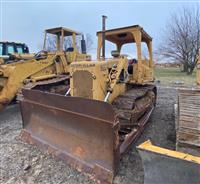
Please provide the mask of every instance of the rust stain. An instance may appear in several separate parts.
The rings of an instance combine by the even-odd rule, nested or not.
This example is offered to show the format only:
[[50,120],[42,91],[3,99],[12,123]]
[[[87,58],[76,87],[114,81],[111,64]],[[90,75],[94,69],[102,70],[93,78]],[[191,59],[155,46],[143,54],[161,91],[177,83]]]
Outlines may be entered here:
[[79,146],[77,147],[76,148],[73,154],[76,156],[81,157],[79,158],[83,158],[85,155],[85,150]]

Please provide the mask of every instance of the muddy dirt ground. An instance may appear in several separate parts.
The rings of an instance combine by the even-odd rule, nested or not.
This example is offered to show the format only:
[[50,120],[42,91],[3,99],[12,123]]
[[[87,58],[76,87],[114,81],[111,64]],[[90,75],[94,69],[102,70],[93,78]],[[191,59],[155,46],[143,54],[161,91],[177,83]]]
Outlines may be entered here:
[[[56,160],[50,156],[42,153],[35,147],[32,147],[15,139],[15,137],[19,134],[22,127],[22,122],[19,107],[18,105],[12,105],[0,113],[0,183],[9,184],[19,183],[20,184],[24,183],[31,184],[35,183],[50,184],[55,184],[63,183],[67,184],[92,183],[97,183],[97,182],[90,180],[88,176],[78,172],[66,165],[61,161]],[[176,103],[177,93],[175,89],[159,88],[158,91],[158,99],[156,109],[155,109],[143,134],[129,152],[124,155],[120,163],[119,171],[114,180],[114,184],[142,184],[144,175],[141,160],[135,146],[149,139],[155,144],[166,148],[175,149],[175,141],[176,137],[175,133],[174,116],[174,104]]]

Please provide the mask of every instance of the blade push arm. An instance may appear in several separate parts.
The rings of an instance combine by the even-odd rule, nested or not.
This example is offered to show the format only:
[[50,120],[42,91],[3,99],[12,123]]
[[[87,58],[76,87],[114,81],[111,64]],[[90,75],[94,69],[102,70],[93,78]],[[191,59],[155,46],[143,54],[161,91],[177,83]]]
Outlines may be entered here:
[[108,76],[108,85],[107,94],[104,100],[106,102],[108,99],[110,95],[114,89],[116,85],[119,80],[121,72],[125,69],[123,68],[128,68],[126,67],[127,63],[127,59],[125,58],[120,58],[120,60],[113,65]]

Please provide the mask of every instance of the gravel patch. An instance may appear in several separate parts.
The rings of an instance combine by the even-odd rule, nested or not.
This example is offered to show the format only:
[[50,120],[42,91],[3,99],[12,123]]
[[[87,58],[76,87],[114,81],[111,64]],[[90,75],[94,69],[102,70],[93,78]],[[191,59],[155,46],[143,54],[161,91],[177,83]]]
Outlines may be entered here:
[[[88,184],[97,183],[99,182],[91,180],[88,176],[77,171],[60,161],[48,155],[43,154],[37,147],[33,147],[14,138],[19,135],[22,125],[20,110],[18,104],[10,106],[0,113],[0,183],[11,184],[17,183],[22,184],[32,184],[36,183],[47,184],[61,183],[64,184],[77,184],[81,183]],[[121,161],[118,173],[114,179],[114,184],[142,184],[144,176],[141,159],[135,147],[136,146],[149,139],[156,145],[171,149],[175,149],[175,140],[176,142],[175,128],[174,105],[177,99],[177,93],[176,89],[159,87],[158,92],[158,98],[157,105],[142,136],[138,140],[135,145],[133,145],[131,150],[124,154]]]

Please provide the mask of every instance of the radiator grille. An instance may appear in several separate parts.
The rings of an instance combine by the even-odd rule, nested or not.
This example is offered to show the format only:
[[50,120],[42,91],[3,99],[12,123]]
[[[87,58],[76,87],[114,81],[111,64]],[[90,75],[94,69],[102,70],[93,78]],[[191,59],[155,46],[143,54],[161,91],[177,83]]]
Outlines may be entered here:
[[93,85],[93,81],[92,74],[90,72],[86,71],[78,71],[74,72],[73,76],[74,92],[74,96],[88,98],[92,99],[93,97],[92,91]]

